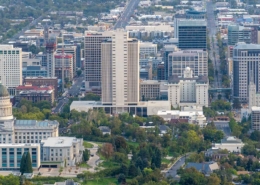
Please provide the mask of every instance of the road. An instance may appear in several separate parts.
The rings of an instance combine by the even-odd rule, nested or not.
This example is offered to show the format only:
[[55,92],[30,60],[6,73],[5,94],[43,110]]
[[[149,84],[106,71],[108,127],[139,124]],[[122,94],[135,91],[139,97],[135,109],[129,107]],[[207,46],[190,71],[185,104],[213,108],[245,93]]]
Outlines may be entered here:
[[89,149],[91,155],[90,158],[87,163],[90,167],[91,166],[91,168],[89,170],[89,171],[94,172],[95,172],[95,168],[99,165],[98,164],[100,158],[97,154],[98,149],[98,145],[96,143],[88,142],[94,145],[93,146],[93,147]]
[[226,137],[229,136],[231,136],[231,130],[229,126],[229,122],[227,121],[214,121],[214,124],[218,130],[222,131]]
[[[84,80],[84,77],[82,76],[78,78],[76,78],[74,79],[73,84],[69,90],[68,91],[68,95],[73,97],[77,96],[80,92],[80,88],[83,80]],[[57,106],[55,108],[52,112],[56,114],[61,112],[65,104],[66,105],[69,101],[70,100],[66,97],[61,97],[58,102]]]
[[137,7],[139,3],[139,0],[129,0],[127,5],[126,5],[124,10],[121,15],[117,21],[114,26],[114,29],[122,28],[126,28],[125,27],[128,23],[129,22],[131,17],[133,13]]
[[210,45],[209,57],[212,61],[214,69],[214,82],[215,83],[211,84],[214,88],[220,88],[222,87],[221,82],[222,82],[221,77],[220,63],[219,52],[219,48],[217,44],[217,41],[216,34],[218,30],[217,30],[215,17],[214,12],[214,6],[212,2],[210,0],[207,4],[206,8],[207,10],[207,25],[209,33]]
[[181,157],[178,161],[173,164],[171,168],[167,171],[166,176],[166,177],[170,176],[176,179],[177,171],[179,169],[185,164],[185,160],[187,156],[182,156],[184,157]]

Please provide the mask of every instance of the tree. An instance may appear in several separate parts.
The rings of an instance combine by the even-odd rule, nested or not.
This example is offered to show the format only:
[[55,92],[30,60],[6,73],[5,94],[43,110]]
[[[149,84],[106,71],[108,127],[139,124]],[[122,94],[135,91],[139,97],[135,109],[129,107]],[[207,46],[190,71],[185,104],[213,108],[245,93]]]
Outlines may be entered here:
[[156,168],[160,168],[161,166],[161,153],[160,149],[156,148],[156,149],[152,158],[151,163],[152,164],[154,164]]
[[20,182],[19,177],[15,176],[11,174],[12,175],[4,176],[0,175],[0,184],[3,185],[20,185]]
[[118,179],[118,183],[121,184],[125,184],[126,183],[126,179],[124,174],[119,174]]
[[128,176],[128,169],[127,165],[123,164],[122,164],[120,168],[120,172],[126,176]]
[[24,153],[21,160],[20,167],[20,171],[22,175],[25,173],[32,173],[33,171],[32,167],[32,163],[31,159],[30,154],[29,152],[24,152]]
[[241,108],[241,104],[239,100],[239,98],[234,98],[233,103],[233,108],[236,109],[240,109]]
[[32,165],[31,157],[29,152],[27,152],[25,165],[25,169],[24,173],[32,173],[33,172]]
[[101,150],[101,154],[107,159],[109,159],[111,156],[112,158],[112,156],[114,152],[113,147],[111,143],[104,143],[102,146]]
[[203,174],[199,172],[194,168],[189,168],[187,169],[186,169],[182,172],[179,184],[182,185],[199,185],[206,184],[206,180]]
[[81,70],[77,70],[77,76],[79,76],[83,73],[82,72]]
[[83,161],[86,162],[89,160],[90,154],[89,150],[86,150],[86,148],[83,152]]
[[115,145],[116,151],[120,151],[118,150],[122,148],[125,149],[126,149],[127,145],[127,144],[124,137],[120,136],[117,136],[114,141]]
[[22,175],[23,175],[23,174],[25,171],[25,163],[26,157],[26,153],[23,153],[20,164],[20,171]]
[[128,171],[128,175],[131,177],[136,177],[137,175],[137,169],[135,165],[131,164],[129,167]]
[[207,179],[207,183],[205,184],[210,185],[220,185],[221,184],[221,180],[220,179],[217,175],[213,173],[213,174],[210,175]]

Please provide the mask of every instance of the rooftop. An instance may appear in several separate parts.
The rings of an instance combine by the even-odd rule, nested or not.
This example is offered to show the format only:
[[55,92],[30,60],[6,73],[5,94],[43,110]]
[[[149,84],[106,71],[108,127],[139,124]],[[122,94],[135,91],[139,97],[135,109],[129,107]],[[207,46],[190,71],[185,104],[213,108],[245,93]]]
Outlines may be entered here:
[[70,147],[76,142],[80,140],[75,137],[49,137],[49,138],[41,140],[41,144],[45,147]]
[[234,136],[229,136],[229,137],[222,139],[221,141],[222,145],[224,143],[244,143],[240,140],[242,139],[239,139]]
[[246,50],[250,49],[255,50],[260,50],[260,45],[258,44],[247,44],[243,42],[240,42],[236,44],[234,48],[235,49],[239,49]]
[[253,110],[251,111],[260,111],[260,107],[253,106],[251,109]]
[[15,120],[14,126],[17,127],[44,127],[57,126],[59,125],[59,121],[58,123],[55,119],[55,121],[47,120],[42,121],[32,120]]
[[202,19],[201,20],[199,19],[179,19],[178,22],[178,26],[190,26],[188,27],[197,26],[207,26],[207,24],[206,20]]

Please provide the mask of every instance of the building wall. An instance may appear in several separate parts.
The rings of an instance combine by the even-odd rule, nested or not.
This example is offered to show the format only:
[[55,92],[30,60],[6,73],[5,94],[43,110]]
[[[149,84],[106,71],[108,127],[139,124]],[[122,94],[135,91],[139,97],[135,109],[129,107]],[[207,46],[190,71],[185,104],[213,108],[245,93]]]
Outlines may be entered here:
[[[239,98],[241,102],[248,102],[249,93],[248,92],[248,87],[250,79],[250,75],[252,75],[252,79],[256,86],[256,91],[258,94],[260,85],[259,74],[260,69],[259,62],[260,47],[257,46],[259,45],[249,44],[243,44],[239,45],[239,44],[234,48],[233,57],[233,95],[235,98]],[[243,49],[246,48],[248,49]]]
[[32,166],[35,170],[36,169],[40,167],[40,145],[38,144],[0,144],[0,170],[8,171],[13,170],[19,170],[22,157],[22,156],[25,152],[29,152],[31,157],[32,162]]
[[13,48],[13,46],[11,45],[0,45],[0,77],[3,85],[7,87],[8,90],[10,95],[14,95],[15,93],[15,88],[20,85],[22,85],[22,52],[21,48]]
[[197,105],[208,107],[208,96],[209,98],[208,93],[209,85],[207,84],[196,84],[196,104],[199,104]]
[[[157,83],[153,83],[155,82],[148,84],[150,83],[142,83],[141,81],[140,86],[140,101],[150,100],[155,100],[160,98],[160,84],[159,82]],[[144,100],[143,99],[144,97]]]
[[[101,87],[101,42],[112,37],[111,36],[110,34],[106,32],[102,33],[94,32],[96,33],[86,33],[84,43],[84,48],[85,66],[85,85],[86,89],[88,88],[97,87]],[[100,95],[101,93],[101,89],[98,94]]]
[[252,110],[251,115],[251,127],[253,130],[257,130],[260,131],[260,111],[258,110],[254,110],[256,111]]
[[181,51],[173,52],[173,53],[169,55],[169,63],[171,63],[171,65],[168,69],[168,75],[170,76],[174,75],[181,76],[183,75],[183,72],[186,67],[190,67],[193,71],[194,76],[207,76],[208,74],[208,55],[207,51],[199,50],[184,50],[186,51]]
[[46,55],[47,61],[47,67],[48,77],[54,77],[55,75],[55,64],[54,60],[55,62],[54,58],[56,47],[56,41],[48,41],[46,45],[46,51],[47,55],[46,53],[47,57]]
[[135,40],[128,39],[128,33],[121,30],[117,30],[112,33],[112,40],[104,41],[101,46],[102,72],[102,104],[109,104],[110,102],[114,105],[118,105],[137,104],[139,100],[139,42]]

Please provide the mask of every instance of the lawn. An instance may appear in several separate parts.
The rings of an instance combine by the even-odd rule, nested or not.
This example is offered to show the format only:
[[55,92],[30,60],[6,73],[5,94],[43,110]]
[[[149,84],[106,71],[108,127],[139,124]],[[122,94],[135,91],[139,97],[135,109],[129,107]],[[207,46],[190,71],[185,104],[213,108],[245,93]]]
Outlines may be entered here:
[[102,178],[98,180],[90,180],[86,183],[81,185],[106,185],[113,184],[117,184],[117,179],[115,178]]
[[108,160],[104,161],[101,163],[102,168],[103,167],[106,168],[115,167],[113,166],[118,166],[121,164]]
[[139,145],[139,143],[135,142],[127,141],[127,144],[130,145],[135,146],[133,147],[138,147]]
[[[90,180],[86,183],[82,183],[82,185],[111,185],[109,184],[113,185],[117,185],[118,183],[116,178],[101,178],[98,180]],[[126,182],[130,182],[132,180],[130,179],[126,179]]]
[[84,141],[83,144],[85,148],[92,148],[93,146],[94,145],[86,141]]
[[171,163],[171,161],[165,158],[163,158],[162,161],[162,163],[169,164]]
[[90,168],[92,166],[90,166],[86,163],[81,163],[79,166],[83,168]]

